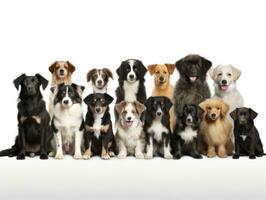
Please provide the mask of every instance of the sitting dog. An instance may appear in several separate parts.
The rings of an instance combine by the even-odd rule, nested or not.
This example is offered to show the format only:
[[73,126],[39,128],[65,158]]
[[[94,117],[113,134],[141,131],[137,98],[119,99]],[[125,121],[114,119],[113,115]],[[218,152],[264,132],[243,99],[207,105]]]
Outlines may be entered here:
[[67,85],[63,83],[51,89],[55,96],[54,103],[54,113],[52,121],[52,127],[54,135],[54,139],[53,143],[55,152],[53,152],[49,155],[53,156],[55,154],[55,159],[64,159],[64,153],[67,154],[74,155],[75,159],[82,159],[81,148],[83,138],[84,128],[84,124],[82,106],[82,95],[84,88],[83,86],[79,86],[75,84]]
[[110,70],[106,68],[98,69],[95,68],[91,70],[87,73],[87,82],[89,82],[91,81],[93,89],[93,93],[107,93],[107,89],[109,78],[113,79],[113,75],[111,71]]
[[203,112],[204,112],[199,106],[195,105],[191,104],[193,105],[185,105],[183,109],[183,113],[178,124],[176,124],[175,130],[172,139],[172,144],[174,155],[174,157],[178,159],[182,157],[182,155],[187,155],[192,156],[192,157],[197,159],[201,159],[202,157],[198,151],[198,147],[200,131],[200,125],[202,118]]
[[16,138],[15,143],[12,148],[0,152],[0,156],[17,156],[17,159],[25,159],[26,155],[34,156],[36,154],[40,154],[40,159],[48,159],[47,153],[49,147],[48,145],[51,138],[51,129],[49,125],[50,119],[49,115],[46,109],[46,106],[40,91],[40,85],[44,89],[48,86],[48,81],[39,74],[37,74],[34,76],[27,76],[23,74],[14,80],[14,84],[17,90],[21,87],[19,96],[18,109],[18,116],[17,114],[19,134]]
[[[153,74],[154,76],[154,87],[152,91],[152,96],[165,96],[169,98],[172,102],[173,97],[174,89],[171,83],[170,82],[170,77],[173,73],[175,69],[175,65],[173,64],[154,64],[148,66],[148,70],[152,76]],[[171,108],[170,113],[170,126],[172,131],[173,131],[174,123],[174,110],[175,109]]]
[[156,97],[152,97],[148,98],[145,104],[146,108],[146,112],[145,119],[144,128],[146,143],[146,151],[145,158],[150,160],[153,156],[155,154],[163,155],[164,158],[169,159],[173,158],[170,152],[170,136],[171,138],[170,120],[169,111],[172,106],[171,100],[167,97],[163,96]]
[[105,93],[104,94],[100,93],[95,93],[87,96],[84,101],[88,106],[88,110],[86,115],[85,126],[84,142],[85,146],[85,152],[83,156],[84,159],[89,159],[92,155],[100,155],[102,159],[110,159],[110,154],[114,152],[115,143],[114,138],[114,134],[113,134],[111,117],[109,111],[109,106],[113,100],[113,97]]
[[115,105],[115,109],[119,115],[119,119],[117,123],[117,131],[115,136],[116,142],[116,144],[118,148],[118,158],[121,159],[126,158],[128,154],[131,155],[135,155],[135,157],[139,159],[143,159],[144,157],[145,137],[143,129],[143,124],[140,118],[142,113],[146,110],[145,106],[137,101],[131,102],[121,101],[121,102]]
[[[220,158],[224,158],[228,156],[226,155],[231,155],[233,150],[233,146],[232,142],[230,138],[230,134],[232,126],[228,119],[227,114],[229,110],[229,106],[223,100],[219,99],[208,99],[198,105],[204,110],[203,119],[201,125],[201,132],[203,135],[203,145],[206,144],[207,146],[207,156],[211,158],[216,156],[217,153]],[[201,147],[202,154],[206,154],[204,147]],[[217,148],[217,152],[216,151]]]
[[233,156],[234,159],[238,159],[240,155],[241,156],[249,156],[250,159],[255,159],[257,155],[259,157],[260,157],[264,155],[263,145],[260,138],[259,133],[255,126],[254,125],[254,120],[257,116],[256,112],[250,108],[241,107],[236,109],[232,112],[231,111],[230,115],[234,121],[234,125],[235,145],[235,153]]

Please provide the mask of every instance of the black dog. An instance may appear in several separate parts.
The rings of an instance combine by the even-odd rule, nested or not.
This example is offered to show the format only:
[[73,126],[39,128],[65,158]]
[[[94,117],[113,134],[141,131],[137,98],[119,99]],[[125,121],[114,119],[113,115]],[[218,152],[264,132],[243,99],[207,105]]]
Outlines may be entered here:
[[14,80],[14,85],[18,90],[21,85],[21,90],[19,95],[18,112],[18,117],[17,115],[19,133],[15,141],[15,145],[10,149],[5,150],[0,152],[0,156],[17,156],[17,159],[25,159],[26,154],[30,154],[32,156],[35,154],[40,154],[40,159],[48,159],[47,155],[49,142],[52,138],[51,129],[49,125],[50,119],[48,112],[47,112],[45,103],[42,98],[42,95],[40,91],[40,85],[44,89],[48,86],[48,81],[39,74],[37,74],[34,76],[27,76],[24,74]]
[[255,159],[257,155],[259,157],[265,155],[264,152],[263,147],[258,131],[254,125],[254,121],[253,121],[257,116],[258,114],[250,108],[241,107],[243,108],[238,108],[231,112],[230,115],[234,121],[234,125],[235,147],[235,153],[233,156],[234,159],[238,159],[240,155],[241,156],[249,156],[250,159]]
[[199,136],[201,119],[204,111],[199,107],[199,106],[191,104],[193,105],[186,105],[184,106],[182,115],[180,118],[179,122],[175,126],[174,135],[173,133],[172,142],[172,146],[174,154],[174,157],[178,159],[182,157],[182,155],[188,155],[194,157],[192,158],[201,159],[202,157],[198,151]]
[[93,154],[100,155],[102,159],[109,159],[114,152],[115,146],[114,136],[113,132],[111,119],[109,111],[109,104],[113,101],[113,97],[105,93],[104,94],[100,93],[95,93],[87,96],[84,101],[88,106],[88,110],[86,115],[85,128],[84,138],[85,148],[85,153],[83,157],[85,159],[89,159]]

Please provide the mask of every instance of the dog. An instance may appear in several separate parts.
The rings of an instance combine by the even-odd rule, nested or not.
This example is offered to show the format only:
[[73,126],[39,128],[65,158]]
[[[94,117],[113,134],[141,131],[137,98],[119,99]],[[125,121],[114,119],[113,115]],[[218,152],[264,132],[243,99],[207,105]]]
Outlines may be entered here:
[[81,159],[82,157],[81,148],[83,140],[84,127],[84,123],[82,107],[82,94],[85,87],[74,84],[68,85],[62,83],[50,89],[55,96],[54,101],[53,107],[54,113],[52,121],[52,126],[54,137],[53,143],[54,151],[55,152],[51,152],[50,157],[55,155],[55,159],[63,159],[65,154],[74,155],[74,159]]
[[207,156],[211,158],[216,156],[216,153],[219,157],[224,158],[228,156],[228,155],[232,155],[233,148],[233,144],[230,137],[230,133],[232,128],[232,126],[227,116],[229,109],[229,105],[222,100],[213,98],[214,99],[208,99],[198,105],[204,110],[203,119],[201,123],[201,133],[203,137],[203,146],[200,148],[203,154],[206,154],[204,147],[205,143],[207,146]]
[[192,104],[190,105],[186,105],[184,106],[182,115],[178,125],[177,123],[175,129],[172,139],[172,146],[174,154],[174,158],[179,159],[184,155],[188,155],[196,159],[202,159],[202,155],[198,152],[199,145],[200,127],[201,122],[203,113],[204,111],[197,105]]
[[[173,98],[174,89],[170,81],[170,77],[174,72],[175,68],[175,64],[154,64],[148,66],[148,70],[150,74],[150,75],[154,75],[154,87],[152,91],[152,96],[165,96],[169,98],[172,102]],[[174,117],[174,110],[175,109],[171,108],[170,113],[170,123],[171,129],[173,132],[174,122],[175,122]]]
[[260,157],[264,155],[265,155],[263,148],[263,145],[260,138],[259,133],[254,124],[254,120],[257,116],[258,114],[253,110],[250,108],[243,107],[239,108],[236,108],[232,113],[231,111],[230,115],[234,121],[234,125],[235,145],[235,154],[233,155],[233,159],[238,159],[240,155],[241,156],[249,156],[250,159],[254,159],[257,157],[255,156]]
[[11,149],[8,149],[0,152],[0,156],[16,156],[16,158],[20,160],[25,159],[26,154],[32,157],[36,154],[40,154],[40,159],[48,159],[48,154],[49,142],[51,138],[51,127],[49,126],[50,118],[48,113],[46,109],[46,106],[41,93],[40,88],[42,85],[43,90],[47,87],[48,81],[38,73],[33,76],[28,76],[25,74],[23,74],[17,78],[13,81],[15,86],[17,90],[21,88],[19,95],[18,109],[18,113],[17,117],[18,121],[18,128],[19,132],[14,144]]
[[154,154],[164,155],[162,156],[167,159],[172,159],[173,157],[171,153],[170,142],[171,135],[170,122],[170,118],[169,111],[172,106],[172,102],[168,97],[162,96],[155,97],[149,97],[145,103],[146,109],[145,121],[144,125],[144,129],[146,144],[146,150],[145,159],[152,159]]
[[87,82],[89,82],[91,81],[93,89],[93,93],[107,93],[107,89],[109,78],[113,79],[113,75],[111,71],[110,70],[106,68],[98,69],[95,68],[91,70],[87,73]]
[[212,64],[209,60],[198,55],[189,55],[176,62],[176,67],[180,75],[180,79],[177,81],[174,92],[174,105],[175,117],[176,123],[178,123],[179,117],[182,116],[183,108],[185,104],[193,104],[197,105],[211,96],[209,87],[206,81],[206,75]]
[[86,115],[85,124],[85,131],[84,138],[85,152],[83,156],[84,159],[89,159],[93,155],[100,155],[102,159],[110,159],[110,155],[113,155],[115,144],[111,118],[109,111],[109,106],[113,100],[113,97],[112,97],[106,93],[95,93],[87,96],[84,101],[88,106],[88,110]]
[[[144,77],[147,71],[146,67],[143,64],[140,60],[133,59],[129,59],[127,60],[122,62],[120,66],[116,71],[117,74],[119,78],[118,77],[119,84],[118,88],[116,90],[116,104],[122,102],[120,101],[132,102],[137,101],[143,104],[145,103],[146,99],[146,91],[144,83],[145,81]],[[115,116],[116,122],[118,119],[118,114],[115,110]]]
[[146,109],[144,105],[137,101],[131,102],[122,101],[114,106],[116,110],[119,115],[119,119],[117,123],[117,130],[115,136],[117,148],[118,155],[116,156],[120,159],[123,159],[127,157],[127,155],[135,155],[136,158],[140,159],[144,159],[145,136],[143,129],[143,124],[141,120],[141,115]]

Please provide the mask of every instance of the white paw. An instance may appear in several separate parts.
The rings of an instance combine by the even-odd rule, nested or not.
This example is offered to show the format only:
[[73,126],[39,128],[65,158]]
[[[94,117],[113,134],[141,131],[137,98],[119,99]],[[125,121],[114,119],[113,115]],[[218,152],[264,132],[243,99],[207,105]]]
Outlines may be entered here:
[[165,155],[164,153],[164,158],[167,159],[173,159],[173,157],[170,153],[166,153]]
[[135,157],[138,159],[144,159],[144,154],[140,152],[139,153],[135,153]]
[[48,157],[55,157],[55,152],[51,151],[48,155],[50,156]]
[[119,153],[117,157],[120,159],[125,159],[127,155],[124,153]]
[[83,159],[86,160],[90,159],[92,157],[89,155],[83,155]]
[[64,159],[64,155],[62,154],[56,154],[55,159]]
[[100,157],[104,160],[106,160],[110,159],[110,158],[109,154],[107,154]]
[[109,151],[109,156],[112,157],[116,156],[115,155],[115,153],[111,151],[110,153]]
[[148,154],[145,154],[145,159],[152,159],[153,157],[154,156],[150,153],[146,153]]
[[74,157],[74,159],[82,159],[82,155],[80,154],[75,154]]
[[33,157],[31,158],[35,157],[35,153],[30,153],[30,157]]

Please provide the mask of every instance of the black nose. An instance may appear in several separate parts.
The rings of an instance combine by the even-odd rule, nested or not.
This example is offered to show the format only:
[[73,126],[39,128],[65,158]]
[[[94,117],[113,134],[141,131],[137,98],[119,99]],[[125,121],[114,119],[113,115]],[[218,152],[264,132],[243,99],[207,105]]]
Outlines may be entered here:
[[31,92],[33,91],[33,87],[29,86],[28,85],[27,89],[30,93]]
[[133,118],[130,117],[128,117],[127,120],[129,121]]
[[129,77],[130,79],[134,79],[134,75],[132,74],[130,74]]
[[222,84],[226,85],[227,83],[227,81],[226,80],[222,80]]
[[161,112],[157,112],[157,115],[160,116],[161,116],[162,113]]
[[214,118],[216,117],[216,114],[212,113],[214,114],[211,114],[211,117]]
[[100,113],[99,112],[102,110],[100,108],[96,108],[96,112]]
[[187,119],[188,122],[192,122],[192,119],[190,118]]
[[64,74],[64,70],[62,69],[59,70],[60,74]]
[[102,80],[98,80],[97,82],[100,86],[102,84]]
[[64,100],[63,102],[64,104],[68,104],[69,102],[69,100]]
[[164,81],[164,78],[162,77],[159,78],[160,81]]

